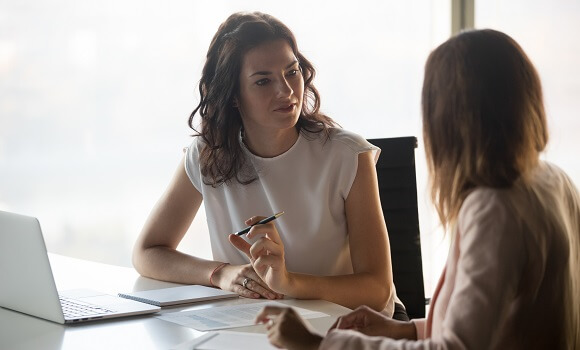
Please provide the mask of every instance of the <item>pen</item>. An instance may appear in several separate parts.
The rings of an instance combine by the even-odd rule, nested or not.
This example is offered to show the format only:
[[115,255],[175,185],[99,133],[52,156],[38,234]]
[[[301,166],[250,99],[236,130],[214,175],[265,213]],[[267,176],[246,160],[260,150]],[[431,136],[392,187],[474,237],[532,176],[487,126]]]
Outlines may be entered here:
[[242,230],[235,233],[235,235],[239,236],[244,234],[248,233],[253,226],[260,224],[264,224],[276,219],[277,218],[285,213],[282,211],[280,212],[275,214],[271,216],[261,220],[258,222],[250,226],[249,226]]

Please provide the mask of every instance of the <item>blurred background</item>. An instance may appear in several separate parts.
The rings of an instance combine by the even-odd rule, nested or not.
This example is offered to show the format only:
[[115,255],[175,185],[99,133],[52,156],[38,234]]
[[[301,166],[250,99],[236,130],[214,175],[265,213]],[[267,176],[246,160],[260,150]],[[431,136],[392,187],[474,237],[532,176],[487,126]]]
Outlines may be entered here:
[[[49,252],[131,267],[131,247],[152,207],[163,192],[192,138],[186,120],[198,101],[197,87],[208,45],[220,23],[235,11],[263,11],[278,17],[294,31],[301,51],[313,62],[318,72],[314,83],[322,95],[322,110],[343,126],[368,138],[418,136],[417,169],[426,295],[431,295],[449,249],[429,201],[420,123],[420,95],[424,63],[431,50],[451,36],[451,0],[371,1],[276,1],[106,0],[0,0],[0,209],[39,217]],[[545,157],[562,167],[580,185],[579,129],[580,93],[580,0],[483,0],[474,2],[474,26],[502,30],[519,42],[537,68],[542,79],[552,138]],[[202,207],[179,249],[206,258],[211,258],[205,215]]]

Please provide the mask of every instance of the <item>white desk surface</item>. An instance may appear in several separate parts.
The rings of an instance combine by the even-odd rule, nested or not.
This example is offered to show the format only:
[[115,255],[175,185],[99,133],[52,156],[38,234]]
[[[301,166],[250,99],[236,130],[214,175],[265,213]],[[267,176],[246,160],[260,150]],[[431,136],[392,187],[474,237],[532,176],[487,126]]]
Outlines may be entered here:
[[[0,307],[0,349],[158,349],[169,349],[204,334],[203,332],[158,319],[151,315],[137,316],[68,325],[62,325],[6,309]],[[85,288],[98,290],[115,295],[120,292],[129,292],[176,286],[176,284],[154,280],[142,277],[133,269],[71,258],[54,254],[49,255],[58,290]],[[285,304],[323,312],[331,316],[307,321],[319,332],[325,333],[337,317],[351,310],[333,303],[319,300],[279,300]],[[226,300],[198,303],[179,307],[163,308],[161,313],[254,302],[256,300],[240,298]],[[261,333],[266,331],[263,325],[256,325],[231,329],[236,331],[257,332]]]

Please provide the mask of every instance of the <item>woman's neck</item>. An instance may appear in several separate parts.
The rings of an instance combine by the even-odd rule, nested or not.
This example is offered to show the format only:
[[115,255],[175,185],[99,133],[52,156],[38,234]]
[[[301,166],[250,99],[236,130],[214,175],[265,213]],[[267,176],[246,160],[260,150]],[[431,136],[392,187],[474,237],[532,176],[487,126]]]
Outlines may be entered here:
[[253,132],[250,130],[242,130],[242,140],[248,149],[254,154],[263,158],[272,158],[280,155],[286,152],[294,145],[298,138],[298,131],[293,126],[292,128],[281,130],[274,130],[267,132]]

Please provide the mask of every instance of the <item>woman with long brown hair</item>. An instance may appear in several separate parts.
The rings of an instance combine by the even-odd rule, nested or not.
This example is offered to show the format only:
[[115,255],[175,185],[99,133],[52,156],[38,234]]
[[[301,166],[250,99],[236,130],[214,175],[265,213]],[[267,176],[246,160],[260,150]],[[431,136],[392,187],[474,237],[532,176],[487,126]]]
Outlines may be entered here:
[[[324,299],[352,308],[365,304],[390,316],[405,317],[404,307],[397,303],[393,284],[387,231],[380,207],[375,165],[380,150],[360,136],[337,127],[333,120],[321,113],[319,95],[313,84],[316,69],[299,51],[293,34],[283,23],[270,15],[255,12],[233,14],[220,26],[209,47],[199,86],[200,102],[189,118],[189,124],[196,131],[194,139],[167,190],[150,215],[134,248],[133,260],[135,268],[144,276],[181,283],[209,285],[233,291],[245,297],[276,299],[284,295],[302,299]],[[179,252],[177,246],[187,231],[203,200],[205,206],[214,260],[205,260]],[[282,211],[286,212],[276,220],[255,226],[263,217]],[[246,238],[230,234],[253,224]],[[196,114],[202,119],[199,128],[194,124]]]
[[476,30],[462,33],[448,40],[431,53],[426,64],[422,99],[423,133],[432,191],[432,198],[443,224],[448,230],[452,242],[446,265],[438,284],[426,319],[400,322],[388,319],[368,308],[362,307],[340,318],[325,338],[306,330],[301,319],[290,309],[266,308],[257,318],[258,322],[268,322],[270,340],[276,345],[296,349],[578,349],[580,345],[580,201],[577,189],[565,173],[557,167],[538,158],[549,140],[539,77],[531,62],[521,48],[510,36],[494,30]]

